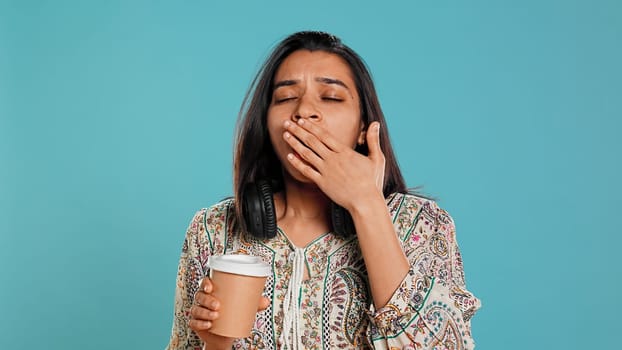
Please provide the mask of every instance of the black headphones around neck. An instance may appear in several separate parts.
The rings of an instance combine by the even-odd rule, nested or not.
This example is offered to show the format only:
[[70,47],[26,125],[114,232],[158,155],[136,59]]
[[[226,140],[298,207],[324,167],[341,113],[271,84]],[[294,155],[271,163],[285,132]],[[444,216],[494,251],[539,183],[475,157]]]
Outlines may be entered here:
[[[254,183],[248,183],[245,187],[244,191],[243,214],[247,230],[255,237],[262,239],[267,239],[275,237],[277,232],[276,214],[275,209],[272,186],[267,180],[261,179]],[[355,235],[355,229],[351,216],[347,210],[331,201],[331,217],[333,229],[333,233],[343,238],[348,238]]]

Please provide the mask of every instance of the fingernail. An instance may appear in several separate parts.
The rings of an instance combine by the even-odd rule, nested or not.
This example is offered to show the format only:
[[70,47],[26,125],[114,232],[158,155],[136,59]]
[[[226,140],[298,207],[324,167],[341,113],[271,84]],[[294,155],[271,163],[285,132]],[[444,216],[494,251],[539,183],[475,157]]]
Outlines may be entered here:
[[284,136],[286,139],[290,138],[291,134],[288,132],[284,132]]
[[217,308],[218,307],[218,303],[219,302],[215,301],[211,303],[211,307],[213,308]]
[[292,124],[288,121],[285,121],[284,126],[286,128],[287,128]]
[[299,119],[298,122],[299,125],[303,125],[304,124],[304,120],[303,119]]

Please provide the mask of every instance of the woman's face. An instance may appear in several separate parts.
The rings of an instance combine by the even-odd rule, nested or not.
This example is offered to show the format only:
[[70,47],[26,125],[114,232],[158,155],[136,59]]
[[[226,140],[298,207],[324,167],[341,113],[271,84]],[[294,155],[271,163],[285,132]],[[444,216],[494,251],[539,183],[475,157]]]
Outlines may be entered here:
[[299,50],[294,52],[283,61],[275,74],[272,98],[268,111],[267,121],[270,138],[276,154],[284,168],[294,179],[303,182],[311,182],[292,166],[286,158],[289,153],[296,154],[283,138],[285,120],[289,120],[295,123],[301,118],[317,124],[326,130],[340,142],[353,148],[364,139],[363,124],[361,117],[359,98],[351,71],[347,63],[338,55],[322,51]]

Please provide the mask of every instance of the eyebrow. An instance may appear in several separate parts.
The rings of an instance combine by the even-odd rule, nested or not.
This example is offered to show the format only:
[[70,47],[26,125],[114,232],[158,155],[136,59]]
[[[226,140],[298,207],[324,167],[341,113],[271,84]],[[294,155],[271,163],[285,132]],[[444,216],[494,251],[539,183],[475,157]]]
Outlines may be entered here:
[[[324,84],[333,84],[341,86],[348,90],[349,90],[348,86],[342,81],[338,79],[331,78],[325,77],[317,77],[314,81]],[[290,86],[295,85],[301,81],[299,80],[283,80],[274,84],[273,89],[274,90],[284,86]]]
[[342,81],[338,79],[323,77],[319,77],[314,80],[316,81],[325,84],[334,84],[339,85],[349,90],[348,86]]
[[298,80],[283,80],[274,84],[273,89],[274,90],[275,90],[280,87],[287,86],[291,86],[296,84],[300,81]]

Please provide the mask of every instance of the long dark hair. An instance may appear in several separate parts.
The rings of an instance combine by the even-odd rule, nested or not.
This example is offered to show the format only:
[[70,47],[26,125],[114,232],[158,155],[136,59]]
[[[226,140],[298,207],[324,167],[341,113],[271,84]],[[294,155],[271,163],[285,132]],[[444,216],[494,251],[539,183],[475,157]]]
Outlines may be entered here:
[[[408,193],[407,189],[391,145],[384,117],[370,73],[361,57],[334,35],[316,31],[305,31],[292,34],[279,43],[254,78],[241,106],[236,132],[234,164],[234,182],[236,218],[235,225],[239,225],[246,232],[242,212],[245,186],[260,179],[266,179],[270,181],[275,192],[283,188],[282,166],[273,149],[268,132],[267,123],[267,112],[271,102],[273,92],[274,76],[281,64],[289,55],[298,50],[323,51],[338,55],[346,61],[352,72],[360,101],[361,116],[365,129],[374,121],[380,121],[380,145],[385,157],[385,173],[383,191],[385,197],[392,193]],[[359,152],[368,155],[367,144],[355,148]]]

